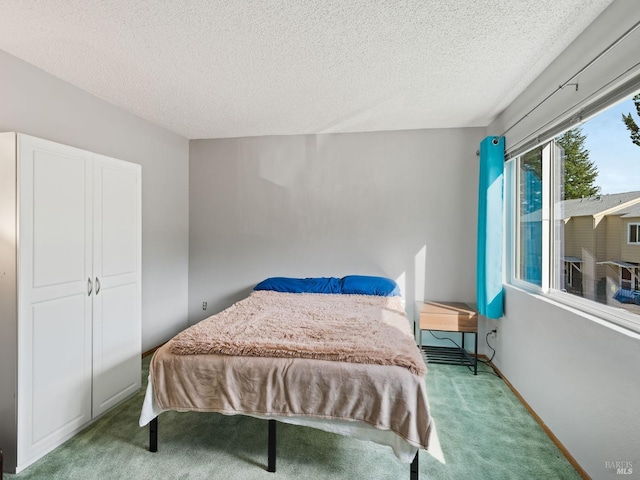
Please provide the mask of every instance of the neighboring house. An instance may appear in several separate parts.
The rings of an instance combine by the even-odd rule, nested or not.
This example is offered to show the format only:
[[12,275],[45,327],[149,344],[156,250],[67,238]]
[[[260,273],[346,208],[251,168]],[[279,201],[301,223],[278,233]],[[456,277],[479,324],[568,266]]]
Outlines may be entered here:
[[604,195],[565,201],[560,204],[560,215],[564,222],[563,254],[564,270],[564,288],[569,292],[603,303],[640,303],[640,191]]

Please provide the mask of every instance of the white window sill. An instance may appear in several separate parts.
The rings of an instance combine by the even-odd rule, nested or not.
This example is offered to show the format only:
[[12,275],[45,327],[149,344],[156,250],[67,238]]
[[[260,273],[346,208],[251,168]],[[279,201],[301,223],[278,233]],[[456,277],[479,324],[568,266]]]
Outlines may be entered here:
[[505,285],[511,288],[516,289],[528,294],[536,297],[543,301],[572,312],[594,322],[636,339],[640,340],[640,316],[626,312],[622,309],[600,304],[563,292],[557,291],[553,291],[545,293],[534,285],[522,284],[526,282],[519,282]]

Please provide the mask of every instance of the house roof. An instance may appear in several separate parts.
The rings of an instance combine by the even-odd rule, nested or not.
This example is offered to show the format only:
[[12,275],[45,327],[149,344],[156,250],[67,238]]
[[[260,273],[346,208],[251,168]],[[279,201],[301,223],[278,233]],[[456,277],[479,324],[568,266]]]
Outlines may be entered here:
[[640,203],[639,203],[624,209],[623,213],[620,218],[625,218],[640,217]]
[[640,208],[640,191],[627,192],[612,194],[606,194],[578,199],[566,200],[562,203],[563,213],[563,219],[568,219],[572,217],[585,216],[597,216],[615,213],[626,213]]

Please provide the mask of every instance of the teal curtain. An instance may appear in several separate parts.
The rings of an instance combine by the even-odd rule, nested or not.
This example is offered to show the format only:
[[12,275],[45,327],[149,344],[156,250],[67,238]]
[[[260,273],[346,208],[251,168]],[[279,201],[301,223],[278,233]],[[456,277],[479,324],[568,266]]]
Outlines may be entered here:
[[502,282],[503,244],[503,203],[505,150],[504,137],[487,137],[480,143],[480,162],[478,216],[477,249],[477,305],[480,314],[493,319],[503,317],[503,286]]

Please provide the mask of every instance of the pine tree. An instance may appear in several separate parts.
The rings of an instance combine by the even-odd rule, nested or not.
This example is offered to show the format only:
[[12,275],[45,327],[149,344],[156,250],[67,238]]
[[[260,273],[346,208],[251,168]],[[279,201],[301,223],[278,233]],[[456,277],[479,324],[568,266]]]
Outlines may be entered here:
[[[632,141],[635,145],[640,146],[640,127],[638,126],[633,118],[631,113],[626,115],[622,113],[622,120],[626,127],[630,133],[630,137]],[[636,94],[633,98],[637,114],[640,116],[640,94]]]
[[565,156],[564,165],[564,199],[574,199],[597,195],[600,191],[600,187],[594,184],[598,174],[597,168],[593,162],[589,160],[589,152],[584,146],[584,142],[586,138],[579,126],[568,131],[556,138],[556,142],[564,149]]

